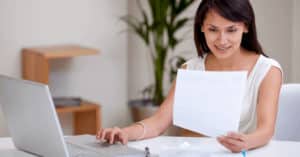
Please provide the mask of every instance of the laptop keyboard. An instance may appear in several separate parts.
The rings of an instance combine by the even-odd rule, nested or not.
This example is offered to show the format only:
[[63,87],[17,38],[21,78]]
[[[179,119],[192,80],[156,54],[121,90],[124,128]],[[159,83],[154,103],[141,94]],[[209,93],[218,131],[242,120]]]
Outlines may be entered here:
[[[146,156],[145,152],[131,148],[126,146],[120,145],[111,145],[103,143],[103,144],[96,143],[89,145],[81,145],[69,143],[67,143],[67,148],[70,155],[70,157],[144,157]],[[150,154],[149,156],[146,157],[150,157]]]
[[[73,144],[69,144],[68,142],[67,147],[68,151],[70,155],[70,157],[101,157],[102,155],[94,151],[88,150],[86,149]],[[104,155],[102,156],[104,157]]]
[[95,139],[95,136],[87,135],[79,135],[81,136],[77,136],[67,137],[66,140],[67,146],[70,153],[69,153],[71,157],[83,157],[81,156],[88,157],[96,157],[94,156],[101,157],[158,157],[158,155],[152,154],[149,153],[144,150],[141,150],[123,145],[119,143],[111,145],[105,142],[101,142]]

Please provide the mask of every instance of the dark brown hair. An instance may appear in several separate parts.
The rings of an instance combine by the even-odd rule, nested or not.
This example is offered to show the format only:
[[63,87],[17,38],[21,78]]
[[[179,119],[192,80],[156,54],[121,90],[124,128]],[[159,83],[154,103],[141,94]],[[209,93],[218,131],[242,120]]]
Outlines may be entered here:
[[202,0],[197,10],[195,18],[194,29],[194,40],[197,50],[199,56],[203,57],[203,53],[210,53],[210,49],[207,45],[206,40],[204,34],[201,30],[201,27],[208,11],[213,10],[215,11],[224,18],[234,22],[241,22],[245,23],[245,24],[248,29],[248,33],[244,33],[242,38],[241,45],[244,48],[250,51],[252,51],[258,54],[262,54],[266,56],[262,49],[262,48],[257,38],[257,36],[254,12],[249,0]]

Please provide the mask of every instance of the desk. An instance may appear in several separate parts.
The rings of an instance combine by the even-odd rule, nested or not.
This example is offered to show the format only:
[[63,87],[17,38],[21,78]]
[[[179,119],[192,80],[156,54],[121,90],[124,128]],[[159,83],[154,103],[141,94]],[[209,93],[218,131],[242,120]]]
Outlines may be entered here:
[[11,138],[0,138],[0,156],[3,157],[34,157],[34,156],[20,151],[16,150],[12,141]]
[[[176,153],[180,153],[185,157],[202,157],[198,154],[203,154],[203,156],[210,157],[242,157],[241,153],[234,154],[230,152],[217,142],[216,139],[210,138],[188,137],[175,137],[162,136],[155,138],[141,141],[131,142],[130,141],[129,146],[134,147],[140,149],[144,149],[147,145],[150,149],[150,152],[158,154],[163,157],[172,156],[174,157]],[[247,152],[247,157],[280,157],[289,156],[294,157],[299,156],[300,152],[300,142],[282,141],[275,141],[273,140],[267,145],[261,148]]]
[[[243,157],[240,153],[235,154],[231,153],[219,144],[215,139],[209,138],[182,137],[175,137],[161,136],[156,138],[141,141],[131,142],[128,145],[128,146],[144,150],[145,146],[147,146],[150,148],[150,152],[158,154],[162,157],[172,156],[173,157],[175,156],[174,153],[179,153],[185,157],[191,157],[195,156],[200,157],[203,153],[203,156],[216,157]],[[300,142],[280,141],[271,141],[269,144],[261,148],[247,152],[247,157],[279,157],[290,156],[294,157],[299,156],[300,152]],[[15,148],[10,138],[0,138],[0,157],[6,157],[2,155],[8,150],[15,149]],[[18,157],[17,155],[12,157]],[[29,154],[28,157],[32,157]]]

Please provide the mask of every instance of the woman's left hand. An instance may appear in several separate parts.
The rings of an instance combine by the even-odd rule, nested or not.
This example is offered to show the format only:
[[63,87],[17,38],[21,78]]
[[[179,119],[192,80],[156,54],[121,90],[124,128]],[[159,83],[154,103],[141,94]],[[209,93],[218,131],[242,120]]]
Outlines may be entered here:
[[244,150],[250,149],[249,148],[249,143],[245,134],[233,132],[229,132],[226,136],[221,136],[216,139],[225,147],[235,153],[238,153]]

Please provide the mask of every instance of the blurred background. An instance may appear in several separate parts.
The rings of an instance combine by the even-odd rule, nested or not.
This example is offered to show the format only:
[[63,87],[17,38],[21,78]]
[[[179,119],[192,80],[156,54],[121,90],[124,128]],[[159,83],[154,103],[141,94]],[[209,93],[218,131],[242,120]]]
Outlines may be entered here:
[[[53,96],[79,96],[101,104],[101,115],[102,127],[123,126],[130,124],[133,120],[128,105],[128,101],[141,98],[141,91],[153,82],[152,67],[147,53],[148,49],[141,39],[136,36],[120,18],[128,14],[138,17],[142,17],[136,0],[28,0],[24,1],[18,0],[0,0],[0,74],[7,75],[18,78],[22,78],[21,48],[47,45],[76,44],[98,49],[100,51],[99,55],[86,56],[63,60],[51,61],[51,68],[49,85]],[[257,24],[258,36],[266,54],[280,62],[284,70],[285,83],[300,82],[300,63],[297,59],[300,59],[300,31],[296,30],[300,27],[300,0],[251,0],[255,11]],[[192,21],[178,32],[178,36],[184,36],[185,40],[176,49],[175,53],[179,53],[187,59],[197,56],[193,40],[193,26]],[[72,119],[70,114],[63,114],[60,118],[65,134],[72,134]],[[0,108],[0,136],[9,136],[3,114]],[[193,17],[200,0],[196,0],[181,16]],[[147,11],[147,0],[139,0],[143,8]],[[164,94],[168,91],[169,83],[165,83],[164,88]]]

